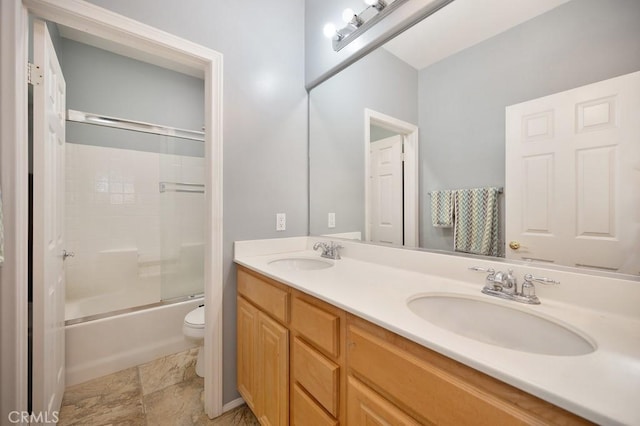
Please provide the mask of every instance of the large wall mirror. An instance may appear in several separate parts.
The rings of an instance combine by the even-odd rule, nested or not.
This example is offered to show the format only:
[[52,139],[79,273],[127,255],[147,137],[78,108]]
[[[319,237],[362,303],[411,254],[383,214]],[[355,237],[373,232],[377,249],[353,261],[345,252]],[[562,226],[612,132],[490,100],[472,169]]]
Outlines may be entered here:
[[[636,0],[521,0],[456,0],[310,91],[310,234],[344,236],[384,244],[502,258],[638,276],[640,272],[640,124],[640,3]],[[476,227],[490,233],[492,241],[473,241],[474,249],[459,242],[476,238]]]

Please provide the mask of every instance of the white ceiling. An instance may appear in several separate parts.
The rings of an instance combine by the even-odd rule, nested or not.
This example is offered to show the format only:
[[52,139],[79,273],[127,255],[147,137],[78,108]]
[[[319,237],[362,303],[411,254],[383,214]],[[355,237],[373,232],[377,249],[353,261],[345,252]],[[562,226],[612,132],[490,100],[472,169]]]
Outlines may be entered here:
[[414,26],[387,43],[383,47],[402,60],[419,70],[439,61],[453,54],[492,37],[532,18],[565,3],[570,0],[455,0],[444,8]]

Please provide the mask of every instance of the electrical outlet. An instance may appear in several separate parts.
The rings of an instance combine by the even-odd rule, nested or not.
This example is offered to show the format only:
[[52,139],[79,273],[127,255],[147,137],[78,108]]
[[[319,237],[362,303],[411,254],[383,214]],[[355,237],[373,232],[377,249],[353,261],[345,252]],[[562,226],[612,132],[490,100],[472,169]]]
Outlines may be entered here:
[[277,213],[276,216],[276,231],[282,231],[286,230],[286,214],[284,213]]
[[336,224],[336,222],[335,213],[328,213],[328,228],[335,228]]

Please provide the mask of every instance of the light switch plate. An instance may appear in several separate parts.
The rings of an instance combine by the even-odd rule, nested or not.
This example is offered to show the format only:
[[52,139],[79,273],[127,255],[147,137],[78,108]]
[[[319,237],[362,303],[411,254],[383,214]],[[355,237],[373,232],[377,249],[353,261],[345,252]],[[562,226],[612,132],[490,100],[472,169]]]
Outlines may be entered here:
[[335,228],[336,224],[336,220],[335,213],[328,213],[328,228]]

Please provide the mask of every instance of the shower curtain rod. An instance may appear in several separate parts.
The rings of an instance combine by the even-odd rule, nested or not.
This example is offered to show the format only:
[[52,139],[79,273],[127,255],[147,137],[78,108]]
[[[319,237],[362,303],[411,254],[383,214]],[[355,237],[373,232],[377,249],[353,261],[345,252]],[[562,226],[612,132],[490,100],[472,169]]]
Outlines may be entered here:
[[167,126],[102,115],[68,109],[67,112],[67,121],[77,122],[134,131],[186,139],[197,141],[204,142],[204,132],[175,128]]

